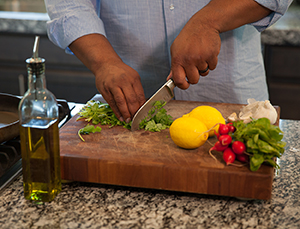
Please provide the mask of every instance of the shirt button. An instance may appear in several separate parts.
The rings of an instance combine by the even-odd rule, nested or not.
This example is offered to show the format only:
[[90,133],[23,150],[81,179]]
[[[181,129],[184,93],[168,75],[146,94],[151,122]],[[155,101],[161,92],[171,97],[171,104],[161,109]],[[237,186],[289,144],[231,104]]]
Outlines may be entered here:
[[170,10],[173,11],[174,9],[174,4],[170,4]]

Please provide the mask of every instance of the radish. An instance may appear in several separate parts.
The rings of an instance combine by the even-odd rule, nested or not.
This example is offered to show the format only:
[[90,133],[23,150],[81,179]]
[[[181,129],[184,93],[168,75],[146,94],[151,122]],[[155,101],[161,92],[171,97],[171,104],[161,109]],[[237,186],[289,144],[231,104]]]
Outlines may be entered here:
[[228,132],[231,133],[229,132],[234,133],[236,129],[232,124],[233,123],[229,123],[225,125],[228,127]]
[[220,123],[219,126],[219,130],[218,131],[220,135],[223,135],[228,134],[229,130],[228,126],[224,124]]
[[227,165],[232,164],[235,160],[236,156],[232,150],[231,148],[226,148],[223,153],[223,158],[226,164]]
[[238,161],[248,163],[249,161],[249,156],[243,153],[244,154],[236,154],[236,158]]
[[220,135],[220,134],[215,131],[217,130],[214,130],[215,136],[216,134],[217,139],[219,139]]
[[235,141],[232,143],[231,149],[232,147],[232,149],[235,154],[243,154],[245,152],[246,148],[245,144],[243,142],[239,141]]
[[236,129],[234,126],[230,125],[229,127],[228,125],[229,132],[234,133]]
[[213,157],[212,151],[214,150],[222,152],[223,151],[228,148],[228,145],[222,145],[220,141],[217,141],[214,145],[214,146],[210,148],[209,153],[211,156],[212,157],[217,161],[217,159],[216,159],[214,155]]
[[219,141],[218,141],[213,145],[215,146],[211,147],[209,151],[210,151],[210,152],[214,150],[218,151],[222,151],[221,152],[225,150],[227,147],[228,149],[228,145],[221,145],[223,144]]
[[219,142],[224,146],[228,146],[232,141],[232,137],[231,136],[226,134],[227,135],[221,135],[219,138]]

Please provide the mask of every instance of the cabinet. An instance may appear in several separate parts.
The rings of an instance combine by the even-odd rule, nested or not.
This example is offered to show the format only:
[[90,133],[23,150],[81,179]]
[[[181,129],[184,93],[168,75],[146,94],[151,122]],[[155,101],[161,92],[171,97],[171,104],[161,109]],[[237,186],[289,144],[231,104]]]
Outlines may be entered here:
[[294,46],[281,46],[265,45],[264,50],[264,55],[267,78],[268,83],[270,100],[273,105],[279,105],[281,108],[281,118],[286,119],[291,119],[300,120],[300,111],[299,107],[300,103],[300,47]]
[[[69,101],[85,103],[85,102],[93,97],[97,92],[95,85],[95,80],[93,74],[73,55],[69,55],[49,41],[47,35],[40,35],[39,56],[46,59],[46,75],[47,87],[57,98]],[[22,88],[27,89],[27,76],[25,59],[31,57],[35,36],[36,35],[28,34],[0,33],[0,40],[1,44],[0,49],[0,92],[18,95],[22,94]]]

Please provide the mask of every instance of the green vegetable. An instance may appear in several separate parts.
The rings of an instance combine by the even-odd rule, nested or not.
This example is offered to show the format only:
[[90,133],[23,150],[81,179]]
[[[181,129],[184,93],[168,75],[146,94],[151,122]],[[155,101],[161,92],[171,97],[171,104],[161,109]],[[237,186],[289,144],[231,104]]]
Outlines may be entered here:
[[249,153],[250,161],[250,171],[256,171],[260,168],[261,164],[265,162],[276,168],[279,168],[279,165],[275,162],[273,158],[280,158],[284,152],[284,148],[286,143],[282,141],[283,133],[278,126],[271,125],[270,120],[266,118],[261,118],[256,120],[252,120],[250,123],[246,124],[241,121],[233,122],[233,126],[237,129],[232,135],[234,141],[240,141],[245,143],[247,149],[247,153]]
[[78,136],[82,139],[80,140],[85,141],[81,135],[82,134],[88,134],[97,132],[101,132],[102,128],[98,126],[96,127],[92,125],[87,124],[84,128],[81,128],[78,132]]
[[107,103],[103,103],[99,101],[96,101],[92,100],[87,102],[87,103],[78,114],[81,116],[77,119],[77,120],[85,118],[85,121],[90,122],[90,121],[95,125],[100,123],[102,125],[110,125],[110,127],[117,126],[122,126],[127,129],[131,129],[131,121],[130,123],[126,123],[125,121],[122,122],[116,117],[111,108]]
[[[122,126],[127,129],[131,129],[131,123],[122,122],[116,117],[111,108],[107,103],[103,103],[99,101],[92,100],[87,102],[87,103],[78,114],[81,116],[76,120],[84,119],[88,122],[93,122],[91,123],[95,125],[100,123],[102,125],[110,125],[110,127],[117,126]],[[164,129],[169,128],[173,121],[172,117],[166,114],[166,110],[162,107],[167,103],[158,101],[154,103],[153,108],[149,112],[147,117],[139,123],[139,128],[147,130],[154,132],[156,131],[160,131]]]
[[139,125],[139,129],[144,129],[153,132],[158,132],[164,129],[165,129],[169,128],[173,121],[173,120],[172,116],[168,115],[167,116],[167,111],[162,107],[166,105],[166,102],[158,101],[156,101],[151,109],[148,113],[147,117],[141,121]]

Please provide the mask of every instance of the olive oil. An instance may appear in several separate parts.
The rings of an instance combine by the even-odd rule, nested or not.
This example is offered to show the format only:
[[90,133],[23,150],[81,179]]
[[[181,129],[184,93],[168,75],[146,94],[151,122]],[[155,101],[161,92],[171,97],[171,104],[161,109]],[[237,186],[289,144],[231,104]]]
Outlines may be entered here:
[[47,202],[52,201],[61,190],[60,161],[58,122],[57,120],[46,119],[36,120],[32,119],[29,123],[20,126],[21,150],[22,150],[23,176],[24,194],[26,199],[38,202]]
[[45,60],[37,56],[39,37],[36,37],[32,57],[26,60],[28,75],[28,89],[20,102],[19,107],[20,133],[23,175],[24,195],[26,199],[39,203],[48,202],[53,200],[61,190],[60,157],[58,121],[59,123],[59,112],[57,102],[55,96],[46,88],[45,69]]

